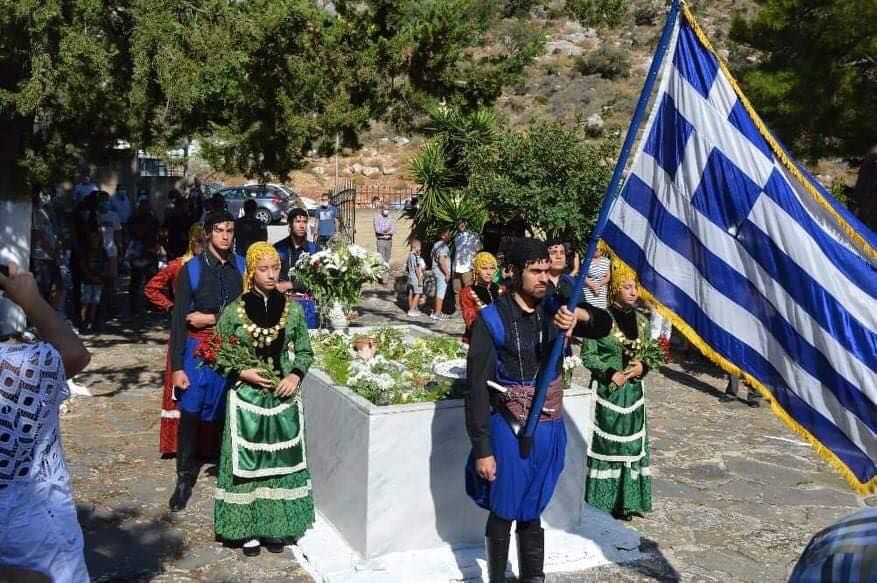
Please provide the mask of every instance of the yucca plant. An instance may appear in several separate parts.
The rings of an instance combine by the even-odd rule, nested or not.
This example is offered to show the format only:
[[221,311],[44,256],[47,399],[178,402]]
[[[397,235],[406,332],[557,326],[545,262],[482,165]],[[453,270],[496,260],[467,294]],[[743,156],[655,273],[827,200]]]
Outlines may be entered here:
[[454,228],[458,220],[465,220],[470,230],[480,232],[487,218],[487,210],[482,202],[465,191],[459,190],[453,190],[442,194],[439,198],[435,213],[436,232],[446,228]]
[[416,180],[421,186],[421,192],[418,198],[417,212],[414,218],[417,221],[434,214],[439,196],[451,185],[451,181],[446,163],[446,154],[444,142],[441,138],[436,138],[424,145],[419,154],[411,162],[411,170]]
[[484,109],[466,113],[455,107],[440,106],[431,111],[431,120],[427,130],[433,136],[411,163],[412,173],[422,188],[416,211],[413,216],[414,222],[412,237],[431,240],[441,228],[453,226],[457,219],[465,217],[474,230],[479,230],[486,219],[486,210],[475,198],[466,194],[469,178],[489,153],[496,140],[496,116],[491,110]]

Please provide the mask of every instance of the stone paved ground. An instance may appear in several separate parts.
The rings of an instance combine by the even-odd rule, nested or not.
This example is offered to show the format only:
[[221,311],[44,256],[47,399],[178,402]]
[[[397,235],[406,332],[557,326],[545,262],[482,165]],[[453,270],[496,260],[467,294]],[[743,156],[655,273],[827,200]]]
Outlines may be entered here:
[[[837,475],[765,408],[751,409],[741,403],[720,404],[717,400],[723,382],[712,367],[697,363],[684,366],[674,364],[649,377],[647,387],[654,479],[654,512],[631,523],[642,535],[642,548],[650,558],[632,565],[615,565],[580,573],[548,577],[551,582],[610,581],[783,581],[811,534],[865,504]],[[92,364],[75,380],[88,386],[95,397],[73,399],[63,420],[65,446],[87,545],[87,557],[93,577],[106,581],[311,581],[288,553],[247,559],[213,541],[211,491],[215,473],[210,465],[203,470],[189,510],[172,516],[165,507],[173,485],[174,462],[157,458],[161,373],[164,361],[166,336],[164,319],[156,315],[133,324],[110,326],[107,333],[87,339],[93,354]],[[409,322],[386,289],[367,292],[361,308],[364,324]],[[440,324],[446,332],[459,333],[462,327],[460,319]],[[419,318],[419,323],[431,326],[429,318]]]

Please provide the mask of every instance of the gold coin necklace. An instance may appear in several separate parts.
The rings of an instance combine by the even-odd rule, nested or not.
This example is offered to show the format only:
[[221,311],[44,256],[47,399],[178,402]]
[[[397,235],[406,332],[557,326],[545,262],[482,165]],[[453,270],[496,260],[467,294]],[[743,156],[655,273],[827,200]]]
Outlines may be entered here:
[[243,301],[238,302],[238,314],[244,328],[253,341],[254,346],[258,348],[267,347],[277,339],[281,330],[285,329],[286,325],[290,302],[285,303],[283,312],[277,324],[273,326],[265,328],[258,326],[247,316]]

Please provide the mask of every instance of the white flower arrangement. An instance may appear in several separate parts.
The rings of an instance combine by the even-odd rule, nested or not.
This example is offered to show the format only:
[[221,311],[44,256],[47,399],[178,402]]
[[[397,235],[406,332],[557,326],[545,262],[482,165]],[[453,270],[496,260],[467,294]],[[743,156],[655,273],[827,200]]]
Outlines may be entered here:
[[289,276],[310,291],[316,299],[318,308],[325,315],[335,303],[340,303],[345,310],[349,309],[360,299],[362,287],[365,283],[378,281],[387,268],[381,257],[358,245],[345,243],[339,239],[331,242],[329,247],[312,254],[302,253],[296,263],[290,269]]
[[362,337],[339,332],[312,332],[312,343],[316,357],[315,366],[327,372],[334,382],[343,385],[376,404],[383,405],[431,401],[448,397],[451,392],[451,380],[447,378],[437,378],[432,367],[452,362],[459,363],[466,350],[459,340],[438,335],[418,338],[411,342],[406,342],[402,332],[394,328],[382,328],[369,333],[369,338],[376,341],[377,353],[370,350],[359,350],[353,345],[358,341],[362,344]]

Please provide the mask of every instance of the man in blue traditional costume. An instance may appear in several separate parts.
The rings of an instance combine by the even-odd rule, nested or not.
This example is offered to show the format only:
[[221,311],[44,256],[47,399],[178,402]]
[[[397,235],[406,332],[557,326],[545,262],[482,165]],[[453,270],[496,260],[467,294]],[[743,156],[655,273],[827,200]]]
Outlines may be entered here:
[[490,511],[486,527],[486,544],[489,579],[491,583],[504,582],[512,521],[516,522],[519,564],[519,581],[529,583],[543,581],[544,535],[539,518],[550,501],[564,464],[566,433],[562,417],[563,393],[560,362],[549,363],[552,377],[528,458],[522,458],[519,451],[518,434],[526,423],[534,393],[535,380],[558,333],[599,339],[609,333],[612,319],[602,310],[589,306],[577,307],[573,313],[564,306],[551,306],[543,300],[551,287],[549,254],[545,242],[522,238],[513,245],[509,258],[513,273],[513,290],[481,311],[473,327],[467,365],[466,423],[473,449],[466,470],[466,491],[478,505]]
[[289,236],[277,242],[274,246],[281,259],[281,268],[276,290],[296,298],[304,312],[305,318],[308,328],[313,329],[318,325],[316,306],[308,290],[297,283],[290,273],[301,255],[305,253],[312,255],[318,251],[317,244],[307,240],[307,231],[309,220],[307,210],[300,208],[294,208],[288,213]]
[[208,247],[201,255],[188,261],[178,276],[171,327],[171,355],[172,381],[180,413],[177,456],[177,480],[174,492],[169,502],[170,510],[174,513],[185,509],[197,477],[196,450],[198,441],[199,421],[221,422],[223,418],[226,379],[209,366],[203,366],[205,358],[209,363],[216,322],[223,309],[242,293],[242,275],[245,270],[244,259],[232,252],[234,237],[234,218],[226,211],[213,211],[206,216],[204,227]]

